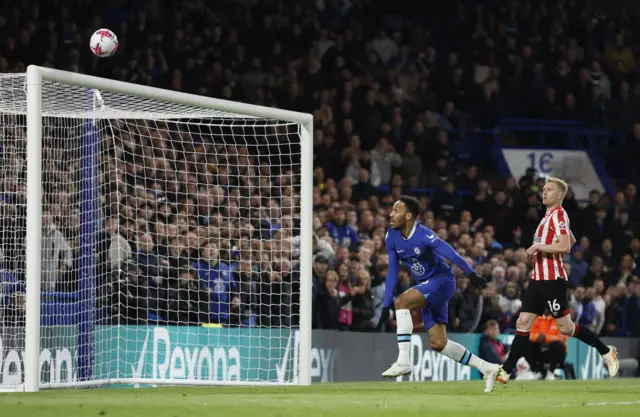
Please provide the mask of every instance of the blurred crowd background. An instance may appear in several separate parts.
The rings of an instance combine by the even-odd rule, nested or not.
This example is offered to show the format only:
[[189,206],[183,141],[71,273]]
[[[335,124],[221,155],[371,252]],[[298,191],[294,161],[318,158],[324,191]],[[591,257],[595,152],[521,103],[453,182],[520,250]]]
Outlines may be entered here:
[[[365,0],[319,0],[314,2],[166,0],[5,1],[0,8],[0,72],[23,72],[30,63],[192,93],[314,114],[313,328],[372,331],[381,311],[388,260],[383,242],[392,203],[404,192],[417,196],[423,205],[421,220],[464,255],[491,284],[478,293],[460,273],[457,291],[449,306],[451,332],[480,332],[497,321],[500,332],[512,332],[531,271],[525,252],[544,213],[540,195],[543,179],[532,169],[523,178],[501,178],[480,132],[491,129],[506,116],[579,121],[592,129],[612,131],[627,138],[607,162],[625,174],[614,195],[591,192],[588,201],[577,201],[570,190],[565,203],[578,243],[564,259],[571,286],[571,314],[575,321],[603,335],[640,336],[640,245],[636,155],[640,154],[640,61],[633,14],[622,8],[610,15],[595,1],[453,1],[410,13]],[[217,323],[230,326],[296,326],[299,297],[299,149],[295,126],[202,128],[201,123],[123,120],[102,128],[98,292],[100,316],[104,322],[184,324]],[[77,294],[80,277],[81,160],[78,152],[83,124],[51,125],[44,133],[43,289],[53,294]],[[23,297],[18,289],[24,274],[25,130],[13,116],[2,115],[0,222],[5,314],[10,322],[20,315]],[[102,26],[113,30],[121,41],[117,55],[106,60],[92,56],[87,44],[91,33]],[[484,150],[477,159],[462,159],[457,149],[471,145]],[[402,269],[398,293],[412,286],[409,272]],[[416,314],[415,331],[422,330]],[[393,318],[385,329],[394,330]]]

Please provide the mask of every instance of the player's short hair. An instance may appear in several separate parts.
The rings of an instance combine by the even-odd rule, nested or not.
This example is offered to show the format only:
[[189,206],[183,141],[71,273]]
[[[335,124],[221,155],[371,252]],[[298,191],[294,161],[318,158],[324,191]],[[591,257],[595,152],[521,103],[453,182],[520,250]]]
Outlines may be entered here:
[[568,189],[568,185],[566,182],[559,178],[555,177],[548,177],[545,182],[545,184],[552,183],[556,184],[560,192],[564,195],[566,195]]
[[398,201],[400,201],[404,203],[407,209],[407,211],[413,215],[414,219],[417,219],[421,211],[421,207],[420,203],[418,199],[414,197],[406,195],[402,195]]

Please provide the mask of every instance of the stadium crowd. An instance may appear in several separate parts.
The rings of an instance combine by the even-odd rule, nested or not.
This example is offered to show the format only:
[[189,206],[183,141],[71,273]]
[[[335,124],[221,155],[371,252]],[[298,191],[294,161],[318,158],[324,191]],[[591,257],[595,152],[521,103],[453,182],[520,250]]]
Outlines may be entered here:
[[[544,213],[540,198],[541,179],[532,171],[522,178],[499,179],[484,160],[461,165],[450,142],[466,140],[455,129],[487,129],[508,115],[584,121],[589,127],[615,130],[629,135],[626,156],[639,154],[640,129],[636,127],[640,82],[631,16],[624,11],[614,18],[600,15],[585,2],[483,2],[453,2],[427,17],[399,19],[378,15],[367,0],[302,2],[254,1],[214,4],[202,1],[49,0],[0,5],[0,72],[23,72],[29,63],[143,84],[314,114],[313,323],[316,328],[371,331],[380,316],[388,258],[383,244],[391,205],[401,194],[413,189],[423,205],[422,221],[463,254],[490,283],[487,289],[477,292],[460,275],[456,294],[449,306],[451,332],[479,332],[496,319],[502,332],[511,332],[531,273],[525,252]],[[187,124],[130,120],[104,130],[100,210],[103,221],[98,238],[98,295],[102,320],[114,322],[185,324],[216,323],[233,326],[296,326],[299,289],[299,187],[292,133],[265,129],[262,136],[194,133]],[[640,173],[629,159],[630,180],[614,196],[592,191],[587,204],[579,204],[570,191],[565,203],[578,243],[567,257],[573,319],[603,335],[640,335],[640,210],[636,186]],[[43,290],[72,293],[78,290],[80,234],[79,156],[66,140],[44,139]],[[1,163],[2,187],[0,238],[4,282],[20,282],[24,275],[25,168],[24,131],[4,114]],[[101,26],[112,28],[121,41],[118,53],[108,60],[92,56],[87,45],[91,32]],[[17,291],[4,300],[7,316],[14,317],[22,300]],[[398,293],[411,285],[410,273],[402,269]],[[265,139],[279,142],[271,152],[259,154]]]

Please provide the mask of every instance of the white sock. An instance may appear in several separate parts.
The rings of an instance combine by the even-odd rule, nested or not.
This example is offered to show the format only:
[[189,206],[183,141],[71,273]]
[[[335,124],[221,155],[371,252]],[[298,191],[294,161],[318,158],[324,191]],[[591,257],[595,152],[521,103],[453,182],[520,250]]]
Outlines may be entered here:
[[481,359],[467,350],[466,348],[458,343],[451,340],[448,340],[444,348],[440,353],[451,358],[460,363],[476,368],[483,374],[489,373],[492,369],[493,365]]
[[413,323],[410,310],[406,309],[396,310],[397,332],[397,340],[399,352],[397,362],[404,365],[410,365],[410,358],[411,336],[413,327]]

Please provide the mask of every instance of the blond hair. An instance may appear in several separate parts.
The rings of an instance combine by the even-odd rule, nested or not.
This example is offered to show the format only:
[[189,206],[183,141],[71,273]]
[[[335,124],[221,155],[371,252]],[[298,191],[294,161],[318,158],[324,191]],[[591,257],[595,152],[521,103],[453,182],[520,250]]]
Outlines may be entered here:
[[556,184],[556,185],[563,196],[563,198],[566,194],[568,189],[568,185],[566,182],[559,178],[555,177],[550,177],[546,179],[545,184],[552,183]]

